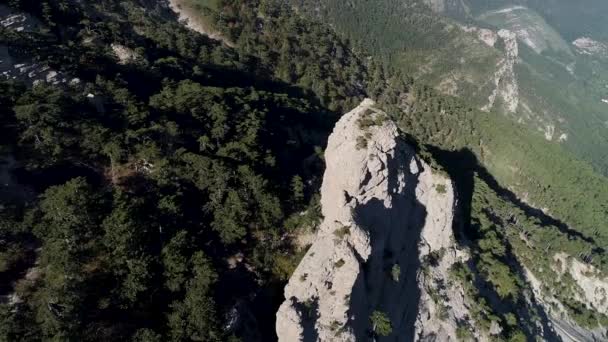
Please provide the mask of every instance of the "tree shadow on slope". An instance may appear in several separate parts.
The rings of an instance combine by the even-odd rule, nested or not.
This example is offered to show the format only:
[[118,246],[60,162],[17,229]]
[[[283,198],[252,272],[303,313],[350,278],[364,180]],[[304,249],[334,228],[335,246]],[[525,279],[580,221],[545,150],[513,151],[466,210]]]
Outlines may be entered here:
[[[518,324],[528,339],[533,339],[538,336],[542,336],[546,341],[561,341],[560,337],[556,334],[550,323],[550,319],[540,303],[534,298],[527,299],[521,296],[516,299],[511,297],[501,298],[495,287],[483,277],[479,266],[481,250],[474,242],[481,238],[479,227],[472,219],[473,195],[475,191],[475,177],[486,183],[491,190],[496,193],[498,197],[523,211],[527,216],[536,218],[542,227],[554,226],[570,238],[580,239],[593,244],[594,240],[577,231],[571,229],[564,223],[523,202],[511,191],[501,186],[498,182],[478,160],[474,153],[467,149],[456,151],[447,151],[431,146],[427,147],[435,159],[448,173],[454,184],[458,197],[457,214],[453,229],[459,243],[470,248],[472,256],[467,265],[474,275],[473,283],[481,295],[490,305],[494,313],[503,315],[512,312],[516,312],[523,322],[531,322],[532,324]],[[509,243],[506,241],[505,256],[498,259],[502,263],[521,279],[526,279],[524,269],[517,259]],[[498,227],[505,227],[505,222],[491,212],[485,212],[486,216]]]
[[[502,186],[478,160],[475,154],[470,149],[464,149],[457,151],[445,151],[433,146],[427,146],[427,147],[439,164],[446,170],[454,182],[458,193],[460,205],[460,210],[463,215],[462,220],[463,228],[467,229],[466,223],[470,222],[471,205],[474,188],[474,176],[476,175],[482,180],[502,199],[514,205],[528,216],[536,219],[540,222],[542,226],[554,226],[558,228],[560,232],[566,235],[570,238],[579,239],[592,244],[597,244],[593,238],[571,228],[564,222],[548,215],[541,210],[535,208],[524,202],[514,193],[510,190]],[[467,234],[473,233],[466,230]],[[599,251],[603,253],[603,249]]]
[[301,319],[302,329],[303,330],[302,339],[303,342],[314,342],[318,340],[318,333],[316,327],[317,320],[319,319],[319,307],[318,298],[314,297],[306,302],[298,302],[296,298],[293,296],[290,300],[292,301],[292,305],[295,309]]
[[[370,232],[371,256],[365,261],[353,250],[362,267],[353,287],[348,313],[349,319],[348,326],[352,328],[358,341],[414,341],[415,326],[421,295],[418,285],[418,276],[421,266],[418,246],[421,238],[421,232],[425,223],[427,214],[426,209],[416,198],[416,188],[418,184],[418,175],[409,174],[409,161],[405,163],[397,157],[389,161],[385,168],[389,170],[402,170],[405,175],[405,191],[401,194],[392,194],[392,207],[386,207],[383,201],[376,198],[364,204],[358,205],[354,213],[356,224]],[[374,331],[370,317],[374,311],[384,312],[391,321],[392,333],[385,337],[380,336]],[[388,188],[391,192],[399,187],[399,173],[395,171],[388,174]],[[399,266],[400,274],[396,280],[391,271],[395,265]]]

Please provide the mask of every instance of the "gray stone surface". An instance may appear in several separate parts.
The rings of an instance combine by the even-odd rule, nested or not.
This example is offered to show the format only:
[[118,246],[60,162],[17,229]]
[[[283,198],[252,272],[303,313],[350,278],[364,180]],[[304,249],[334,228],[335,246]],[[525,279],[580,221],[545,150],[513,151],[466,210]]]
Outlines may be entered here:
[[[297,268],[285,289],[285,301],[278,310],[276,330],[280,341],[368,341],[372,328],[369,317],[374,310],[386,312],[391,321],[394,334],[377,340],[408,341],[436,336],[454,336],[456,320],[468,315],[459,287],[449,288],[455,298],[454,308],[460,311],[447,318],[448,323],[435,319],[431,296],[425,292],[436,285],[437,277],[442,277],[454,261],[467,256],[454,247],[452,232],[453,209],[455,205],[454,193],[450,179],[432,172],[430,167],[416,157],[414,150],[401,139],[396,126],[384,113],[374,108],[373,100],[365,100],[361,105],[340,119],[329,139],[325,155],[327,165],[321,191],[324,220],[311,247]],[[425,278],[421,271],[421,261],[426,254],[442,249],[449,250],[440,264],[441,269]],[[376,124],[365,128],[359,123],[362,116],[374,120]],[[390,272],[396,264],[400,270],[399,279],[395,280]],[[360,143],[363,138],[367,146]]]

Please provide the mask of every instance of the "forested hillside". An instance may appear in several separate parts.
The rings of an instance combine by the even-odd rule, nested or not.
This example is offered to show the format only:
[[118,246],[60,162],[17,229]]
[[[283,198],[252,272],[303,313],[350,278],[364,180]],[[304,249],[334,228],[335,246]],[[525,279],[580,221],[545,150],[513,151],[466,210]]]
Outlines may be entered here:
[[[215,341],[275,339],[274,316],[282,299],[282,288],[308,247],[297,239],[302,230],[314,230],[321,218],[318,195],[326,139],[338,117],[369,96],[390,114],[428,162],[451,176],[462,199],[457,230],[459,239],[473,250],[474,262],[454,270],[454,277],[471,277],[497,291],[478,293],[474,287],[467,289],[469,297],[482,304],[475,319],[488,330],[494,321],[504,327],[499,338],[508,339],[534,332],[529,322],[512,321],[527,292],[521,265],[548,282],[556,275],[547,268],[554,253],[563,252],[606,273],[608,264],[603,248],[608,242],[608,180],[568,152],[505,117],[480,111],[465,99],[446,96],[413,77],[394,54],[421,44],[420,51],[439,47],[450,33],[428,46],[418,40],[438,23],[431,14],[406,17],[417,30],[404,30],[392,24],[364,26],[363,17],[331,27],[279,1],[198,1],[200,10],[228,43],[211,39],[185,28],[163,2],[103,0],[98,2],[13,0],[6,2],[11,15],[27,13],[38,21],[19,30],[9,26],[0,28],[0,50],[26,71],[0,80],[0,175],[5,186],[0,192],[0,340],[135,341]],[[605,323],[606,317],[573,298],[578,285],[569,282],[557,291],[546,290],[568,304],[567,312],[581,326],[594,327]],[[55,77],[36,79],[27,72],[32,64]],[[366,13],[370,23],[382,22],[386,8]],[[407,44],[388,38],[407,33]],[[534,247],[524,246],[521,233]]]
[[[323,162],[320,153],[337,113],[357,102],[365,92],[365,68],[340,39],[327,30],[279,11],[266,13],[282,28],[262,41],[251,35],[251,51],[235,50],[183,28],[165,9],[142,2],[106,1],[96,3],[11,1],[13,13],[26,12],[40,19],[42,28],[22,31],[2,29],[0,42],[14,58],[28,56],[69,77],[69,83],[54,85],[39,82],[33,87],[26,76],[1,82],[2,159],[15,160],[12,171],[17,192],[30,191],[34,195],[19,201],[2,192],[1,256],[2,295],[7,297],[1,308],[0,340],[172,340],[225,341],[233,335],[272,335],[272,315],[279,291],[267,291],[286,279],[298,258],[289,238],[290,226],[313,224],[318,218],[315,195]],[[277,49],[274,39],[285,38],[304,50]],[[255,16],[254,7],[245,12]],[[305,216],[297,214],[310,207]]]
[[[497,305],[495,297],[486,293],[471,296],[490,302],[489,307],[481,309],[480,322],[485,319],[487,324],[496,320],[496,305],[517,308],[520,295],[513,294],[527,286],[516,284],[525,278],[525,273],[512,263],[514,256],[527,269],[546,281],[555,277],[555,273],[546,271],[546,265],[552,264],[552,255],[568,249],[568,254],[590,261],[599,268],[605,270],[608,264],[602,246],[608,239],[604,225],[608,211],[604,200],[588,200],[592,198],[607,198],[608,181],[590,167],[557,145],[548,143],[540,136],[505,117],[492,113],[487,114],[473,108],[463,100],[444,96],[433,89],[400,74],[401,68],[390,57],[409,43],[386,34],[393,26],[389,25],[382,35],[366,34],[364,39],[357,36],[367,29],[380,30],[373,19],[398,18],[386,13],[398,13],[405,8],[369,8],[369,4],[359,4],[369,10],[331,3],[328,10],[334,9],[344,21],[336,23],[336,27],[350,37],[359,51],[365,51],[378,58],[383,67],[370,76],[390,74],[386,87],[379,93],[370,92],[371,96],[377,97],[383,107],[399,121],[404,131],[420,143],[423,150],[458,181],[464,204],[465,227],[471,227],[466,236],[482,249],[479,253],[481,265],[471,271],[492,286],[507,289],[514,285],[513,293],[500,295],[504,304]],[[606,318],[571,301],[576,285],[569,284],[556,296],[569,303],[570,314],[581,326],[594,326]],[[486,254],[497,244],[506,244],[519,251],[514,254]],[[532,250],[521,248],[522,229],[527,241],[537,241],[526,246],[536,245]],[[505,334],[515,336],[527,327],[505,329]],[[546,208],[548,215],[525,204]],[[517,211],[525,216],[524,223],[514,216]],[[504,324],[508,326],[508,314],[500,313]],[[217,28],[226,32],[222,22],[216,22]],[[473,173],[484,176],[473,181]],[[400,44],[401,48],[393,48],[391,44]],[[437,19],[428,16],[430,24]],[[418,42],[414,37],[411,44]],[[503,218],[496,221],[496,215]]]
[[[411,93],[410,101],[425,100],[423,105],[414,105],[412,109],[431,119],[419,123],[419,115],[405,116],[405,131],[414,135],[421,141],[428,141],[449,148],[469,148],[476,152],[478,157],[502,183],[507,185],[522,197],[539,207],[547,207],[552,214],[578,229],[585,230],[591,234],[602,233],[607,211],[603,203],[585,200],[596,196],[606,198],[606,178],[598,174],[584,162],[576,161],[582,157],[567,152],[561,147],[543,142],[542,135],[536,134],[522,125],[514,124],[493,113],[486,114],[469,108],[479,105],[466,100],[472,93],[465,89],[462,93],[465,99],[459,100],[441,95],[434,89],[428,88]],[[429,24],[446,25],[429,14],[417,16],[421,4],[405,5],[386,0],[387,6],[373,6],[366,2],[358,2],[354,7],[331,1],[297,1],[304,9],[320,7],[320,11],[315,12],[335,23],[336,27],[364,47],[369,46],[372,54],[393,56],[408,55],[415,46],[420,39],[438,42],[448,39],[446,45],[453,44],[449,37],[434,36]],[[363,34],[368,30],[383,24],[376,24],[383,17],[406,25],[410,16],[428,23],[413,25],[412,31],[429,29],[432,38],[406,39],[409,33],[382,34]],[[596,130],[603,130],[602,124],[592,125],[589,118],[571,121],[573,125],[585,126],[577,132],[587,131],[587,135],[579,137],[586,147],[597,136],[601,141],[605,139],[599,131],[595,135],[589,132]],[[586,151],[592,153],[597,161],[603,160],[605,156],[599,149]],[[410,70],[395,63],[384,64],[394,70]],[[456,49],[468,57],[477,50],[471,51]],[[586,187],[590,179],[596,179],[598,183],[591,187]],[[427,50],[427,55],[434,55],[440,49]],[[558,102],[568,101],[565,96],[556,96]],[[578,199],[587,204],[577,205],[571,199]],[[547,89],[537,87],[534,92],[539,93]],[[466,144],[453,144],[452,141],[466,141]],[[459,128],[468,126],[473,128],[469,131]],[[572,105],[568,104],[561,104],[561,109]],[[448,113],[455,113],[456,117],[452,118]],[[396,28],[404,25],[389,25]],[[398,43],[400,48],[391,48]],[[395,13],[407,13],[402,16]]]
[[[608,105],[601,100],[606,97],[605,84],[608,66],[601,56],[575,49],[572,41],[584,37],[596,37],[598,34],[582,34],[574,38],[572,31],[555,23],[577,24],[564,13],[573,13],[580,21],[589,21],[595,25],[596,20],[583,9],[568,11],[568,5],[558,1],[555,11],[548,13],[549,6],[515,1],[484,2],[452,1],[405,1],[383,0],[379,2],[360,1],[342,2],[327,0],[293,0],[294,4],[312,16],[333,24],[338,32],[342,33],[362,48],[381,58],[384,63],[404,72],[447,95],[460,97],[471,106],[509,116],[536,131],[547,140],[562,146],[574,155],[592,165],[597,172],[607,176],[608,161],[604,152],[608,145],[606,134],[608,115]],[[436,4],[435,8],[449,11],[456,2],[469,9],[467,14],[454,19],[435,14],[426,4]],[[598,42],[590,42],[591,46],[601,50],[602,43],[601,37]],[[603,5],[588,5],[602,12]],[[590,29],[586,31],[603,32],[604,28]]]

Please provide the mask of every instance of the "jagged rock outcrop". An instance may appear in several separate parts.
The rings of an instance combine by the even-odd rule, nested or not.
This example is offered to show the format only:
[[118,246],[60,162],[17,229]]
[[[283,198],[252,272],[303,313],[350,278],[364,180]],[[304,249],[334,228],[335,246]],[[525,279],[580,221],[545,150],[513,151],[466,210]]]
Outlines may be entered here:
[[500,42],[504,47],[504,54],[498,61],[496,65],[496,70],[490,81],[493,85],[493,89],[488,98],[488,103],[480,109],[484,111],[489,111],[495,108],[496,105],[499,101],[507,113],[515,113],[518,109],[520,105],[519,86],[515,72],[515,67],[519,58],[519,47],[516,33],[509,30],[503,29],[496,31],[490,29],[473,26],[464,26],[459,26],[464,32],[471,33],[480,41],[490,47],[496,47]]
[[517,109],[519,105],[519,87],[515,76],[514,67],[517,61],[519,55],[517,38],[516,34],[508,30],[502,29],[496,34],[503,40],[505,47],[505,57],[498,63],[496,71],[494,75],[494,82],[495,88],[488,100],[488,104],[481,109],[487,111],[493,108],[498,97],[503,101],[506,110],[510,113],[514,113]]
[[[471,316],[463,285],[450,279],[450,270],[455,263],[469,260],[468,251],[458,247],[453,235],[452,226],[456,201],[454,191],[450,180],[427,169],[421,173],[416,195],[420,202],[425,204],[427,213],[427,220],[421,232],[421,241],[419,245],[419,257],[421,264],[418,279],[420,291],[420,298],[415,329],[415,340],[427,341],[457,341],[457,328],[465,322],[470,323]],[[436,195],[438,189],[445,189],[441,196]],[[484,337],[475,332],[475,337]]]
[[598,41],[592,39],[588,37],[580,37],[573,41],[572,44],[576,49],[576,52],[582,55],[586,55],[602,57],[608,57],[608,44]]
[[[396,125],[382,112],[374,108],[373,100],[365,100],[361,105],[340,119],[329,139],[325,157],[327,165],[321,190],[324,219],[313,244],[295,271],[285,289],[285,300],[277,314],[276,330],[280,341],[344,341],[367,340],[372,330],[370,315],[375,311],[383,312],[390,318],[393,332],[386,340],[410,341],[414,339],[436,338],[447,340],[455,336],[457,321],[469,316],[458,285],[444,286],[442,296],[453,297],[448,315],[440,320],[435,319],[438,308],[433,305],[428,289],[436,289],[437,283],[447,283],[448,268],[458,260],[466,259],[466,255],[455,247],[452,234],[455,198],[451,182],[448,178],[437,173],[416,156],[415,151],[400,136]],[[422,268],[431,253],[444,255],[432,270],[423,275]]]

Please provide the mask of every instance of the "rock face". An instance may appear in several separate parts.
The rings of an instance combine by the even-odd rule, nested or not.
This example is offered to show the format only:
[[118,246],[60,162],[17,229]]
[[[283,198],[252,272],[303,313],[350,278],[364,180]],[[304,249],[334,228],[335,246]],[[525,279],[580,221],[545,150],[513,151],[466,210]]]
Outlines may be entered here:
[[[415,327],[416,334],[413,339],[424,341],[457,341],[457,329],[465,322],[472,325],[471,316],[462,285],[449,278],[450,270],[455,263],[469,260],[468,252],[458,247],[453,236],[452,223],[454,216],[455,197],[453,188],[450,180],[440,175],[435,174],[425,165],[426,169],[420,174],[418,186],[416,190],[417,199],[426,207],[427,216],[426,221],[421,233],[421,240],[418,247],[421,267],[418,277],[420,292],[420,298]],[[484,336],[475,331],[475,337],[484,340]],[[401,341],[407,339],[397,338]]]
[[[497,36],[503,40],[505,47],[505,57],[498,63],[494,78],[495,89],[488,99],[488,104],[481,109],[487,111],[491,110],[495,104],[498,97],[503,101],[505,108],[509,113],[513,113],[517,110],[519,103],[519,87],[515,76],[514,67],[517,61],[519,54],[517,39],[516,34],[508,30],[503,29],[498,31]],[[480,40],[484,36],[480,32]]]
[[572,45],[576,47],[576,52],[583,55],[588,55],[602,57],[608,57],[608,44],[597,41],[587,37],[580,37],[572,42]]
[[[427,291],[448,274],[447,269],[456,261],[467,257],[455,247],[451,233],[455,201],[451,180],[433,172],[429,166],[415,156],[415,152],[399,135],[396,125],[382,112],[374,108],[373,100],[365,100],[361,105],[340,119],[329,139],[325,155],[327,165],[321,191],[321,201],[324,218],[313,244],[297,268],[285,289],[285,300],[277,314],[276,330],[280,341],[343,341],[368,340],[373,328],[369,319],[373,311],[382,311],[391,320],[393,334],[378,340],[409,341],[428,337],[446,341],[455,336],[456,322],[467,317],[468,313],[457,286],[444,286],[445,295],[455,297],[449,315],[440,322],[434,320],[436,310]],[[434,271],[423,276],[422,265],[430,253],[445,254]]]
[[135,61],[140,57],[134,50],[124,45],[120,44],[113,43],[110,47],[119,61],[119,64],[125,65]]

